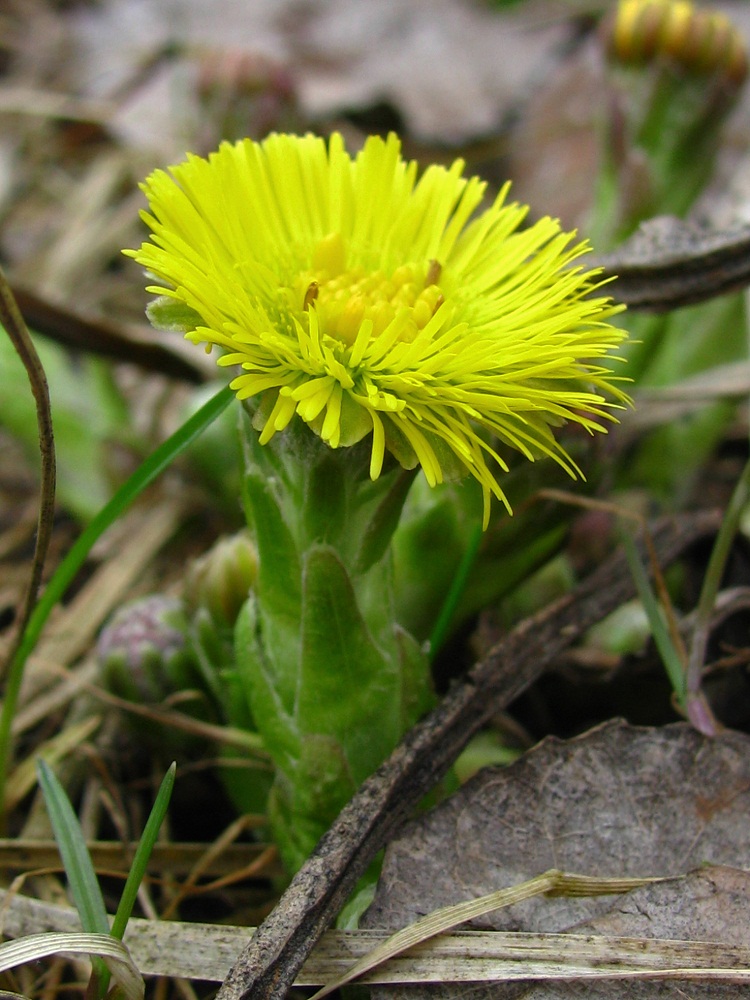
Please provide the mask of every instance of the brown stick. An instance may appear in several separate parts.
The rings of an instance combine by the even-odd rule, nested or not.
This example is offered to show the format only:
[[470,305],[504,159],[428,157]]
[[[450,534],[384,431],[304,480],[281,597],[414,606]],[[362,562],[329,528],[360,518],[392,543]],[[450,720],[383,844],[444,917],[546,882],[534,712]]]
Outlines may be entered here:
[[36,406],[40,455],[40,497],[35,548],[27,590],[17,618],[14,624],[15,633],[0,673],[4,674],[18,651],[23,635],[36,603],[53,528],[56,481],[55,441],[48,385],[46,375],[14,295],[4,273],[0,269],[0,321],[26,371]]
[[601,266],[606,276],[617,277],[608,289],[617,301],[625,302],[630,309],[657,313],[699,302],[727,293],[741,290],[750,285],[750,225],[726,230],[717,230],[668,216],[658,216],[643,223],[630,238],[611,253],[586,259],[586,266]]
[[[205,382],[205,377],[197,363],[157,342],[139,338],[120,324],[102,319],[96,320],[86,318],[73,310],[45,299],[29,289],[14,286],[13,293],[29,327],[64,346],[135,365],[141,368],[195,384]],[[175,344],[180,342],[179,334],[175,334]]]
[[[384,764],[362,785],[293,880],[280,901],[240,955],[220,989],[217,1000],[270,1000],[284,997],[314,945],[335,918],[356,883],[381,848],[396,834],[425,794],[443,777],[469,740],[494,713],[509,704],[542,674],[552,660],[595,624],[634,595],[635,589],[624,555],[619,551],[568,596],[519,624],[451,690],[439,706],[412,729]],[[660,520],[650,536],[661,565],[671,563],[696,540],[715,531],[721,519],[717,513],[701,513]]]

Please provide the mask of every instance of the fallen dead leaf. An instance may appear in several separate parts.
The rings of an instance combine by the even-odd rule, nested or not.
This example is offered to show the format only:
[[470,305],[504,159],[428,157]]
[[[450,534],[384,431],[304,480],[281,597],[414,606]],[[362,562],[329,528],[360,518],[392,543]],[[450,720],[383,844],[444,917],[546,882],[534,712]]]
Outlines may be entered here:
[[[746,943],[750,909],[750,876],[737,868],[747,864],[749,837],[747,818],[750,801],[750,738],[730,731],[712,742],[683,723],[656,729],[636,728],[615,720],[569,742],[549,738],[507,769],[486,769],[450,799],[411,826],[389,847],[375,901],[362,922],[364,927],[398,929],[435,909],[486,894],[553,868],[605,877],[681,875],[705,865],[727,866],[699,871],[688,878],[645,886],[622,897],[534,898],[491,914],[468,925],[474,928],[534,932],[562,932]],[[750,996],[749,986],[659,981],[639,984],[609,980],[596,983],[462,985],[376,988],[375,1000],[441,1000],[470,992],[474,1000],[517,998],[529,1000],[668,997],[698,999]]]

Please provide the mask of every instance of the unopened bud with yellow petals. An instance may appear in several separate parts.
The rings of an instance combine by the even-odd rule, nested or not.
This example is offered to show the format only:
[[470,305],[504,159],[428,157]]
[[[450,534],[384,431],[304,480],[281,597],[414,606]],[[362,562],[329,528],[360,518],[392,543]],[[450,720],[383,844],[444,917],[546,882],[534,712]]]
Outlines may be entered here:
[[610,57],[626,64],[641,64],[662,59],[668,60],[688,73],[700,75],[718,75],[734,86],[740,86],[747,76],[748,62],[746,46],[741,34],[726,15],[721,12],[696,7],[688,0],[621,0],[607,32],[607,45]]
[[700,7],[687,0],[620,0],[612,16],[603,22],[602,38],[609,65],[603,158],[595,204],[588,230],[591,238],[600,249],[611,247],[631,235],[642,221],[659,213],[684,217],[710,180],[720,143],[723,124],[735,104],[748,70],[747,48],[739,30],[724,13]]

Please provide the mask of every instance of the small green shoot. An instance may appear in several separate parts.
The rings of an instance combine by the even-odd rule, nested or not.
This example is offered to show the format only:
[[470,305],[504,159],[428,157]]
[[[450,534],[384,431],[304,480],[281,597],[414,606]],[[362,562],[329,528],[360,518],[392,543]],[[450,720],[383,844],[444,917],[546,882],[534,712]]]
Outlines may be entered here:
[[122,939],[136,900],[138,889],[146,874],[148,862],[157,840],[159,831],[165,818],[174,785],[176,772],[176,763],[173,762],[163,779],[134,857],[127,880],[113,921],[111,933],[114,938]]
[[[61,856],[75,906],[85,932],[110,935],[109,922],[102,894],[80,825],[64,790],[51,769],[42,758],[38,760],[37,767],[39,782]],[[103,998],[109,978],[109,971],[102,960],[92,956],[92,978],[99,984],[106,984],[97,988],[97,995]]]
[[481,527],[477,525],[472,532],[448,593],[443,603],[429,639],[430,658],[434,659],[447,637],[457,609],[466,588],[468,580],[478,554],[483,534]]
[[[122,940],[136,900],[139,887],[146,873],[148,863],[168,808],[175,780],[176,764],[172,764],[164,777],[141,838],[110,930],[109,921],[100,887],[80,825],[64,789],[46,762],[40,758],[37,764],[39,782],[61,856],[74,902],[85,932],[103,934]],[[111,974],[101,959],[93,959],[93,978],[95,982],[96,995],[101,999],[106,994]]]
[[663,662],[677,701],[681,709],[686,710],[687,687],[686,678],[686,664],[666,624],[664,611],[657,598],[633,541],[630,537],[624,536],[622,540],[624,549],[641,602],[648,618],[653,638]]
[[743,513],[750,498],[750,460],[745,465],[730,499],[715,541],[706,571],[696,611],[696,619],[686,672],[687,716],[700,730],[708,735],[715,735],[718,726],[701,692],[701,681],[710,631],[711,619],[729,554]]
[[698,604],[699,618],[707,620],[713,609],[732,544],[738,529],[741,517],[750,499],[750,460],[745,465],[736,485],[723,518],[712,550]]
[[73,897],[84,932],[110,934],[109,922],[100,888],[80,825],[64,789],[49,766],[43,759],[39,759],[37,766],[39,782]]
[[750,498],[750,461],[744,468],[731,497],[712,550],[698,602],[689,653],[678,647],[665,623],[665,613],[657,599],[632,541],[626,537],[623,542],[630,567],[640,598],[647,615],[654,640],[668,674],[679,707],[696,728],[706,735],[716,735],[720,727],[701,689],[701,684],[712,615],[729,553],[743,512]]

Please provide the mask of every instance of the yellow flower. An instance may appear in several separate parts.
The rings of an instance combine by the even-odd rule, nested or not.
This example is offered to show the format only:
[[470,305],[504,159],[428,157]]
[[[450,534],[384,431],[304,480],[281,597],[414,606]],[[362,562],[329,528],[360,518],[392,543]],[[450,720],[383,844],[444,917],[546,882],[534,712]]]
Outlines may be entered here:
[[416,163],[403,161],[397,136],[369,138],[356,158],[346,152],[342,138],[276,134],[259,143],[224,144],[207,159],[194,156],[167,172],[156,170],[143,185],[151,210],[143,215],[152,239],[130,254],[162,283],[148,290],[175,301],[188,339],[224,350],[218,364],[243,368],[230,384],[240,398],[262,396],[255,420],[265,444],[299,415],[332,449],[353,444],[372,434],[370,476],[379,477],[387,450],[407,469],[420,465],[430,485],[472,474],[484,488],[486,525],[491,493],[507,504],[496,473],[507,468],[497,441],[529,457],[551,456],[574,476],[579,471],[549,429],[571,419],[591,431],[602,431],[610,407],[626,400],[602,359],[625,335],[605,321],[620,309],[607,297],[594,297],[598,272],[570,265],[589,248],[547,217],[522,230],[526,207],[505,203],[507,188],[481,213],[485,184],[476,177],[464,178],[460,159],[449,168],[430,166],[418,180]]
[[668,59],[689,73],[697,75],[722,74],[730,84],[739,87],[747,77],[748,61],[745,43],[742,35],[725,14],[709,9],[695,8],[691,0],[620,0],[610,26],[608,43],[611,55],[626,64],[650,62],[659,58]]

